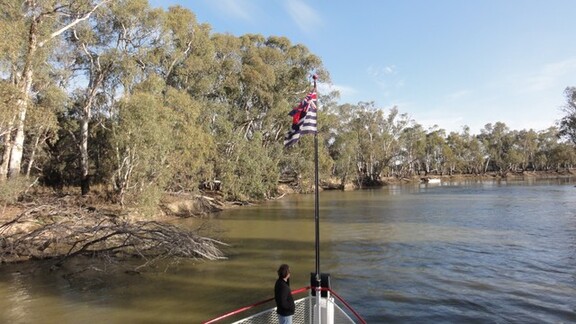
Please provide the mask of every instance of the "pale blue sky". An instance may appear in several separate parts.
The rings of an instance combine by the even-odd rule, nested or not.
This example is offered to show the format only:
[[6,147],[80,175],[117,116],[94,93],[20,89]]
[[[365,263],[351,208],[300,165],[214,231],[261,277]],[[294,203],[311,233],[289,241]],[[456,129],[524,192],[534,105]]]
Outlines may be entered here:
[[360,0],[356,1],[334,0],[151,0],[153,6],[167,6],[177,4],[190,9],[195,13],[199,22],[211,24],[214,32],[241,35],[248,33],[288,37],[293,43],[300,43],[320,57],[331,75],[333,86],[341,92],[340,103],[357,103],[361,101],[374,101],[378,107],[388,109],[396,105],[401,113],[406,113],[426,128],[436,125],[449,131],[461,131],[463,125],[470,126],[471,132],[477,134],[486,123],[504,122],[513,130],[529,129],[544,130],[563,116],[561,108],[565,103],[563,92],[567,86],[576,86],[576,0]]

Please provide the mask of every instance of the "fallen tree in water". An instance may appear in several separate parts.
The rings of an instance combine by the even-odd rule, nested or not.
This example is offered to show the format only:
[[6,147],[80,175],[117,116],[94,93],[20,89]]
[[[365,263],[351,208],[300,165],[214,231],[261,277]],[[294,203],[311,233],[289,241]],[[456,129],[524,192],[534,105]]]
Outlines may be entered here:
[[36,259],[51,259],[56,261],[54,265],[60,265],[75,256],[84,256],[119,259],[138,258],[144,261],[138,268],[152,264],[160,260],[183,258],[216,260],[225,258],[220,248],[224,243],[198,234],[202,228],[191,231],[163,222],[132,219],[126,215],[90,207],[76,206],[55,201],[49,204],[36,204],[32,207],[26,208],[16,215],[0,224],[0,262],[15,262]]

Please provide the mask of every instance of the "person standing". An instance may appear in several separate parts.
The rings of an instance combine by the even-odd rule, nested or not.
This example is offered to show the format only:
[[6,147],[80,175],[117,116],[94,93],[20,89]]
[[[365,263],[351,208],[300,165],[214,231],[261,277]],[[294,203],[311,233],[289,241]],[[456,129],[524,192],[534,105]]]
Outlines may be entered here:
[[275,284],[274,292],[277,309],[276,311],[278,315],[279,324],[292,324],[292,318],[295,312],[295,306],[293,298],[291,292],[289,279],[290,277],[290,267],[286,264],[281,264],[277,272],[278,274],[278,278]]

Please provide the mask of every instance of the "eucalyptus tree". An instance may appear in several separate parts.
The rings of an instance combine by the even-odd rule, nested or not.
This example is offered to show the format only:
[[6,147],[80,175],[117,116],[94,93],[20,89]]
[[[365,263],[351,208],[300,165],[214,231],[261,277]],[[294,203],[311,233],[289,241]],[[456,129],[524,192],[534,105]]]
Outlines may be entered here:
[[426,134],[425,153],[423,159],[424,171],[427,176],[431,172],[442,173],[443,165],[445,159],[444,154],[446,144],[445,139],[446,137],[445,130],[434,127]]
[[70,29],[67,39],[71,50],[69,66],[74,73],[70,85],[70,95],[73,102],[70,106],[69,116],[78,122],[78,130],[74,129],[68,130],[78,150],[79,179],[82,195],[87,195],[90,189],[89,174],[89,123],[93,118],[95,106],[102,106],[105,99],[105,82],[113,76],[115,62],[119,59],[109,52],[115,47],[111,44],[111,29],[108,24],[109,20],[104,17],[108,15],[102,14],[85,21]]
[[159,199],[160,195],[165,188],[170,170],[166,166],[174,144],[170,136],[172,128],[172,118],[163,96],[164,85],[160,78],[153,76],[133,88],[131,96],[125,96],[119,103],[113,138],[117,156],[118,166],[114,175],[114,185],[121,205],[153,206]]
[[14,1],[5,1],[0,4],[0,8],[2,13],[0,17],[0,29],[3,33],[3,38],[0,42],[0,137],[2,144],[2,158],[0,166],[0,182],[7,178],[12,139],[11,135],[13,130],[17,114],[17,104],[19,96],[17,84],[17,64],[18,54],[23,45],[24,31],[24,20],[21,16],[20,1],[12,0]]
[[213,135],[208,130],[206,117],[210,115],[213,109],[218,111],[218,104],[211,103],[209,98],[213,92],[213,86],[219,74],[215,70],[215,47],[210,37],[211,25],[198,23],[195,14],[188,9],[178,6],[172,6],[161,16],[161,30],[149,54],[148,61],[154,72],[160,76],[165,84],[164,93],[171,93],[172,97],[167,103],[173,119],[171,136],[174,142],[174,146],[171,152],[168,167],[173,171],[167,186],[167,190],[180,191],[194,191],[198,188],[198,184],[214,177],[214,167],[213,163],[216,153]]
[[[202,123],[203,114],[210,109],[205,97],[209,91],[213,52],[209,36],[210,26],[198,24],[193,13],[181,7],[171,7],[165,12],[157,12],[146,5],[137,16],[128,8],[121,26],[134,26],[134,30],[128,29],[127,35],[141,35],[137,43],[132,39],[133,49],[121,49],[122,67],[120,76],[123,93],[122,101],[115,106],[112,145],[116,153],[116,167],[113,183],[120,198],[132,197],[125,202],[139,202],[143,205],[151,205],[160,198],[160,193],[166,191],[195,191],[203,178],[212,173],[209,163],[213,155],[213,140]],[[133,121],[140,122],[141,134],[134,134]],[[142,123],[142,114],[147,114],[151,117]],[[151,95],[155,99],[148,104]],[[137,48],[134,43],[143,45]],[[144,146],[149,140],[150,146]]]
[[243,134],[247,140],[253,133],[259,131],[263,132],[264,140],[280,142],[288,125],[286,123],[286,114],[305,97],[311,89],[311,85],[307,80],[307,75],[312,71],[318,71],[324,83],[330,81],[322,66],[321,60],[302,45],[293,45],[288,39],[281,37],[270,37],[266,38],[261,35],[244,35],[240,37],[233,55],[227,54],[227,58],[234,58],[240,62],[236,65],[230,63],[229,67],[239,72],[237,76],[231,76],[229,71],[223,72],[229,79],[225,80],[228,102],[231,107],[229,117],[234,124],[235,131]]
[[378,153],[379,141],[381,134],[380,126],[384,118],[383,111],[375,107],[374,102],[359,102],[358,107],[357,114],[355,118],[352,122],[359,141],[359,150],[357,153],[357,162],[364,182],[368,184],[374,183],[379,179],[375,178],[380,174],[380,168],[379,161],[375,158]]
[[332,156],[335,161],[343,180],[347,178],[352,166],[359,186],[366,184],[372,184],[377,181],[380,173],[381,167],[377,158],[380,139],[382,133],[380,127],[384,118],[383,111],[375,107],[374,102],[361,102],[356,105],[343,105],[338,107],[338,115],[341,123],[338,127],[337,131],[337,135],[331,149]]
[[[45,81],[36,86],[37,92],[33,102],[33,109],[29,110],[27,116],[27,121],[26,142],[30,144],[25,146],[24,155],[26,158],[26,169],[25,173],[28,178],[33,174],[41,175],[44,179],[44,173],[50,160],[50,156],[49,143],[53,143],[58,140],[58,132],[60,128],[58,121],[58,117],[69,100],[63,88],[57,86],[50,80]],[[44,78],[50,78],[46,74]]]
[[[267,183],[268,179],[262,179],[262,174],[253,173],[258,170],[252,167],[259,164],[256,158],[260,159],[262,172],[270,171],[270,165],[266,164],[267,159],[263,159],[263,141],[264,137],[261,131],[262,119],[269,104],[262,104],[266,99],[270,100],[270,93],[265,93],[265,99],[260,100],[258,94],[266,91],[258,90],[259,82],[264,81],[261,87],[266,87],[273,81],[271,67],[264,64],[255,49],[250,50],[250,58],[246,64],[245,51],[253,47],[247,39],[259,39],[255,36],[246,36],[238,37],[217,34],[212,37],[215,55],[213,71],[217,72],[207,96],[205,113],[202,117],[209,133],[213,136],[216,153],[211,163],[214,170],[213,178],[220,180],[223,184],[222,189],[226,196],[232,199],[245,200],[257,191],[257,196],[263,197],[270,192],[270,188],[259,184],[253,188],[240,185],[242,175],[247,178],[251,178],[250,174],[254,175],[255,182]],[[272,166],[272,170],[277,171],[276,167]],[[261,36],[260,43],[265,42]],[[263,192],[259,190],[265,188]]]
[[402,159],[400,164],[401,168],[400,172],[400,176],[420,174],[422,170],[422,165],[425,158],[426,138],[426,132],[420,124],[416,123],[406,128],[402,131],[400,138],[402,149]]
[[354,125],[352,122],[359,106],[348,104],[333,106],[329,115],[336,116],[333,127],[330,131],[330,140],[327,144],[330,155],[334,162],[334,168],[331,174],[339,179],[342,186],[346,184],[353,176],[353,180],[360,180],[359,187],[361,184],[360,174],[358,166],[358,153],[360,150],[360,141],[358,132],[352,130]]
[[446,153],[446,165],[449,174],[460,173],[471,173],[478,174],[482,170],[483,160],[480,160],[480,166],[476,169],[473,162],[474,158],[473,147],[474,147],[472,143],[475,142],[475,138],[470,133],[470,129],[468,126],[464,126],[462,133],[450,132],[446,138],[447,155]]
[[517,133],[516,142],[517,151],[520,159],[519,163],[520,165],[520,169],[524,171],[530,169],[535,169],[535,158],[539,148],[538,145],[538,133],[531,129],[529,130],[522,130]]
[[164,79],[167,85],[176,89],[185,90],[195,100],[203,99],[210,94],[217,75],[214,71],[214,47],[210,38],[211,25],[198,23],[195,14],[188,9],[178,6],[171,6],[164,14],[162,18],[162,32],[154,45],[154,49],[149,58],[158,68],[158,72]]
[[[306,170],[299,162],[306,145],[299,145],[289,150],[287,155],[282,155],[282,139],[290,126],[290,119],[287,114],[312,88],[305,78],[309,72],[316,70],[323,76],[325,81],[329,81],[319,58],[309,52],[307,48],[301,45],[292,45],[288,39],[281,37],[266,37],[250,34],[235,38],[229,35],[216,34],[212,38],[215,50],[217,78],[214,79],[213,92],[209,94],[210,104],[215,108],[206,112],[205,118],[216,141],[218,154],[214,164],[219,166],[216,176],[229,178],[240,171],[229,163],[230,157],[240,157],[246,148],[246,142],[250,144],[250,149],[253,153],[245,158],[256,158],[266,155],[267,159],[260,159],[261,162],[270,161],[266,169],[271,171],[264,176],[276,180],[280,172],[290,169],[298,174]],[[276,185],[266,187],[260,196],[270,195]],[[270,179],[262,179],[263,174],[254,174],[256,180],[268,184]],[[232,191],[227,193],[236,196]]]
[[3,74],[9,78],[18,92],[16,103],[16,112],[11,127],[11,141],[4,140],[4,150],[10,154],[9,160],[3,160],[2,163],[8,163],[8,176],[15,176],[20,174],[24,146],[26,117],[34,91],[35,75],[50,54],[50,47],[59,36],[80,22],[87,19],[103,4],[110,0],[93,1],[89,0],[39,1],[33,0],[19,1],[13,0],[7,0],[2,2],[2,13],[3,25],[13,24],[17,30],[7,29],[17,36],[9,43],[10,54],[2,56],[4,63]]
[[566,168],[572,168],[576,163],[575,159],[576,151],[573,144],[570,142],[561,141],[560,129],[554,127],[549,127],[548,129],[539,132],[537,140],[538,148],[534,158],[535,164],[538,170],[548,171],[553,170],[560,170]]
[[576,151],[571,143],[558,143],[549,153],[549,158],[550,166],[557,171],[568,170],[572,169],[576,164]]
[[559,135],[568,139],[574,144],[576,145],[576,87],[572,86],[565,89],[564,93],[566,97],[566,104],[563,108],[565,115],[559,122]]
[[[481,131],[479,137],[486,148],[488,156],[486,163],[486,171],[491,165],[494,170],[504,175],[509,170],[510,162],[508,158],[512,148],[513,140],[509,128],[503,122],[497,122],[493,125],[488,123]],[[513,155],[514,159],[515,155]]]
[[439,167],[439,173],[443,175],[443,174],[447,174],[452,175],[457,172],[457,168],[460,161],[458,157],[448,142],[447,136],[444,136],[442,144],[440,150],[441,151],[439,155],[441,156]]
[[[265,145],[269,145],[281,142],[290,124],[290,118],[286,119],[287,113],[303,99],[312,89],[310,82],[310,73],[313,72],[319,76],[322,83],[330,84],[330,76],[323,66],[320,58],[313,54],[304,46],[300,44],[293,44],[285,37],[272,36],[267,38],[261,55],[265,64],[272,67],[274,81],[269,89],[272,100],[262,119],[262,131],[264,135]],[[326,114],[322,113],[330,107],[334,94],[319,91],[318,95],[319,125],[320,130],[327,125]]]
[[447,136],[445,144],[442,149],[443,162],[442,167],[441,174],[445,174],[452,175],[459,172],[458,170],[461,166],[461,159],[449,144]]
[[471,173],[476,174],[480,174],[485,173],[486,168],[485,167],[489,160],[489,156],[487,152],[487,149],[480,139],[476,136],[470,136],[468,142],[467,151],[469,154],[467,162],[468,167],[469,166]]
[[487,155],[485,147],[478,136],[472,135],[468,126],[464,126],[463,131],[459,134],[461,141],[460,145],[454,146],[454,150],[461,160],[462,166],[461,173],[474,174],[480,174],[484,172]]
[[391,176],[392,172],[391,171],[398,159],[402,154],[402,149],[401,136],[405,129],[415,124],[415,121],[409,118],[408,114],[404,113],[399,113],[398,107],[394,106],[389,111],[382,128],[381,154],[379,158],[381,164],[384,168],[385,176]]
[[330,153],[335,163],[336,171],[343,181],[353,172],[359,185],[366,184],[379,184],[383,176],[390,176],[393,172],[393,164],[400,154],[399,136],[410,121],[406,114],[399,114],[397,107],[392,107],[386,114],[386,109],[378,107],[372,102],[361,102],[356,105],[347,104],[338,106],[335,112],[338,122],[334,132],[333,140],[330,146]]
[[5,181],[7,177],[10,156],[11,138],[11,134],[14,127],[14,123],[17,110],[15,109],[18,96],[18,91],[12,82],[5,80],[0,80],[0,138],[2,141],[2,158],[0,166],[0,181]]
[[392,161],[394,161],[402,154],[401,149],[400,139],[405,129],[414,122],[408,118],[407,114],[400,114],[397,107],[393,106],[386,115],[386,109],[373,107],[366,120],[366,129],[370,134],[364,141],[369,140],[370,144],[366,147],[370,150],[369,154],[370,158],[369,178],[373,181],[379,181],[382,175],[389,176],[392,165]]
[[521,145],[519,131],[514,130],[509,133],[506,137],[507,147],[505,150],[505,161],[507,165],[507,171],[511,171],[516,172],[521,171],[522,163],[526,152],[522,152],[523,149],[527,147]]
[[538,149],[534,157],[534,162],[536,170],[547,171],[551,169],[551,154],[554,149],[558,144],[559,134],[559,130],[555,127],[549,127],[548,129],[538,132],[537,137],[537,141]]

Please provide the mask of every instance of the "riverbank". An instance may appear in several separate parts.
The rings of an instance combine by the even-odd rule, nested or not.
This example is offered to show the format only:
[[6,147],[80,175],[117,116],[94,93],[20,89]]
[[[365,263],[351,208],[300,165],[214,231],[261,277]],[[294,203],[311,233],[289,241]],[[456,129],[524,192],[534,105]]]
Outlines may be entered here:
[[[347,191],[378,187],[389,185],[427,182],[428,179],[439,179],[446,182],[468,180],[501,180],[512,179],[516,180],[527,179],[544,179],[565,178],[576,177],[576,170],[572,169],[565,169],[556,171],[533,171],[511,172],[501,173],[493,172],[489,172],[481,174],[457,174],[449,175],[432,173],[401,177],[384,177],[379,181],[372,185],[361,187],[353,183],[348,183],[343,186],[335,180],[324,183],[321,190],[333,190],[335,189]],[[295,193],[294,191],[287,190],[290,193]]]

